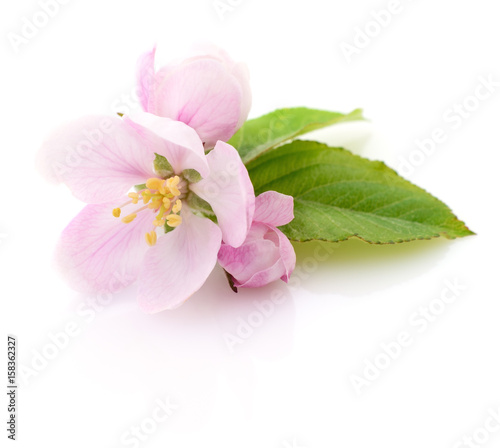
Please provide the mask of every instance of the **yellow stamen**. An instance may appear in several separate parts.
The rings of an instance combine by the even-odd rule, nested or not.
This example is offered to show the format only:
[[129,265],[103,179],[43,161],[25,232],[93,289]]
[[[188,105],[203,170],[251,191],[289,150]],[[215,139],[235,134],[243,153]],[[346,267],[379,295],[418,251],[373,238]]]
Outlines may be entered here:
[[165,223],[165,219],[163,218],[160,220],[156,219],[153,221],[153,225],[156,227],[163,227]]
[[149,246],[153,246],[156,244],[157,240],[157,234],[154,230],[145,234],[146,241]]
[[132,203],[135,204],[137,204],[139,199],[139,197],[138,193],[132,192],[128,194],[128,197],[132,199]]
[[156,215],[156,220],[161,220],[163,216],[166,211],[165,207],[166,206],[162,205],[157,216]]
[[145,204],[121,219],[122,222],[127,224],[133,221],[141,211],[149,209],[155,211],[156,215],[153,220],[154,230],[145,234],[146,243],[150,246],[154,246],[157,242],[157,238],[156,227],[164,228],[166,224],[172,228],[178,227],[182,222],[182,218],[179,214],[182,208],[181,191],[185,189],[185,184],[179,176],[174,176],[166,180],[152,177],[146,180],[146,187],[139,191],[127,193],[130,200],[116,208],[112,212],[114,217],[120,217],[122,213],[121,209],[127,205],[132,204],[138,204],[140,200]]
[[177,213],[181,211],[182,205],[181,199],[180,201],[179,198],[175,203],[175,204],[172,209],[173,213]]
[[175,187],[179,184],[180,180],[179,176],[175,176],[170,178],[166,181],[166,183],[169,188],[174,187]]
[[136,213],[132,213],[122,218],[122,222],[127,224],[133,221],[137,216],[137,214]]
[[148,206],[149,208],[156,209],[160,207],[162,203],[162,198],[156,196],[152,198],[151,202]]
[[180,192],[178,188],[177,187],[180,181],[180,180],[179,176],[175,176],[171,178],[169,178],[166,182],[166,184],[170,191],[174,196],[179,196],[180,194]]
[[151,178],[146,181],[146,187],[151,190],[159,190],[163,184],[164,182],[164,180],[163,179],[155,178]]
[[182,223],[182,217],[178,215],[174,214],[171,214],[167,216],[167,225],[174,228],[178,226]]
[[175,186],[171,186],[173,187],[169,187],[170,191],[173,196],[179,196],[180,194],[180,190]]

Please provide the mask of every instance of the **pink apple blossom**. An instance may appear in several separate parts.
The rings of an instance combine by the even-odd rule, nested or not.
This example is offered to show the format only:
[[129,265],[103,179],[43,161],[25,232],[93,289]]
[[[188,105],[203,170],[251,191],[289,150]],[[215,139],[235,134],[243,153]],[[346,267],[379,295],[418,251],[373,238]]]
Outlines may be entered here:
[[295,252],[289,240],[277,227],[287,224],[294,218],[293,211],[293,197],[284,195],[273,191],[268,191],[258,196],[255,201],[255,212],[252,225],[244,243],[238,247],[234,247],[226,241],[222,244],[218,257],[219,262],[224,269],[232,276],[235,287],[258,287],[263,286],[278,279],[288,282],[296,262]]
[[[93,293],[110,291],[113,278],[117,274],[124,279],[123,287],[137,280],[140,307],[149,314],[177,307],[199,289],[215,266],[222,239],[236,248],[244,242],[252,221],[255,197],[248,173],[236,150],[227,143],[218,142],[209,154],[205,155],[203,144],[196,132],[184,123],[141,112],[134,116],[106,118],[106,131],[94,131],[102,128],[103,117],[94,116],[81,119],[57,132],[44,143],[38,159],[40,167],[51,180],[64,182],[76,197],[88,204],[63,231],[56,253],[56,262],[66,274],[75,289]],[[153,162],[160,156],[169,163],[160,168]],[[213,212],[212,220],[205,216]]]
[[156,115],[183,122],[195,129],[204,143],[206,149],[212,148],[218,140],[228,141],[246,120],[251,106],[251,93],[247,66],[242,63],[235,63],[222,49],[204,46],[197,49],[194,56],[181,61],[172,62],[156,72],[154,67],[155,49],[143,55],[138,62],[138,93],[144,110]]

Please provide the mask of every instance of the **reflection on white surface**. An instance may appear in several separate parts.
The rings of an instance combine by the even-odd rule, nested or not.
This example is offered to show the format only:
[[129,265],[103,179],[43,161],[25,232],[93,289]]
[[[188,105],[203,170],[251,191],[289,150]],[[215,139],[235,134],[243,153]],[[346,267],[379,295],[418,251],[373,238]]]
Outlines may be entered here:
[[322,243],[318,242],[304,243],[295,243],[294,246],[299,260],[308,257],[313,257],[316,245],[330,245],[333,249],[331,256],[326,260],[318,264],[314,274],[309,276],[300,283],[303,288],[315,294],[327,294],[333,292],[350,297],[355,297],[378,292],[425,274],[434,268],[445,256],[450,247],[450,241],[441,238],[425,241],[415,241],[408,243],[377,245],[366,243],[358,239],[354,238],[340,243]]

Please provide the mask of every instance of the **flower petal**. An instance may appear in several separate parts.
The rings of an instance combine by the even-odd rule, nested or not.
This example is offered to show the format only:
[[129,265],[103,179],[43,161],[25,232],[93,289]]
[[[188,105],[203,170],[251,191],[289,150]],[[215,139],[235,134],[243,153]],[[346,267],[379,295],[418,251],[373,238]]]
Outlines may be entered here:
[[242,97],[240,105],[240,115],[239,120],[236,126],[235,132],[242,126],[247,119],[251,108],[252,102],[252,97],[250,85],[250,78],[248,66],[245,64],[240,62],[235,64],[230,72],[238,79],[242,92]]
[[[232,247],[227,244],[222,245],[218,255],[219,264],[228,272],[232,275],[235,281],[235,286],[239,287],[247,282],[257,273],[268,270],[272,266],[278,263],[279,259],[279,251],[275,243],[268,239],[264,239],[264,235],[270,230],[266,224],[254,224],[249,232],[247,240],[244,244],[237,248]],[[280,271],[275,273],[274,280],[279,279],[284,272]]]
[[136,219],[127,225],[123,223],[112,215],[112,211],[116,204],[93,204],[85,207],[63,231],[56,250],[55,261],[61,271],[66,274],[70,285],[77,290],[90,293],[103,292],[114,292],[134,282],[138,276],[139,270],[145,254],[149,247],[145,240],[145,233],[152,229],[152,221],[154,214],[147,211],[138,214]]
[[240,106],[240,118],[235,131],[240,128],[247,118],[251,107],[252,99],[250,84],[250,76],[248,67],[245,63],[239,62],[235,62],[225,50],[211,43],[205,42],[199,42],[192,46],[192,59],[211,58],[216,59],[224,63],[225,68],[237,79],[242,90],[242,98]]
[[184,122],[195,129],[204,143],[206,148],[212,148],[218,140],[228,141],[246,118],[241,117],[243,98],[243,90],[238,77],[229,72],[222,61],[212,58],[201,58],[197,57],[187,61],[174,68],[170,67],[159,71],[156,77],[156,86],[149,105],[150,111],[157,115]]
[[78,199],[88,203],[101,203],[111,201],[124,195],[132,186],[142,183],[153,174],[153,164],[155,148],[162,140],[142,136],[124,121],[116,117],[96,116],[89,116],[77,120],[55,132],[42,146],[37,156],[38,169],[53,183],[64,182]]
[[208,176],[209,169],[202,142],[196,132],[184,123],[144,112],[137,112],[129,116],[130,123],[142,132],[148,131],[161,138],[165,143],[157,149],[157,153],[166,157],[178,175],[185,169],[194,169],[200,173],[202,177]]
[[285,195],[274,191],[267,191],[256,197],[255,204],[255,208],[254,221],[264,223],[275,226],[281,226],[289,223],[294,219],[294,215],[293,211],[294,207],[294,201],[292,196]]
[[217,256],[221,243],[221,232],[217,225],[207,218],[201,218],[192,214],[189,210],[183,209],[183,223],[173,231],[158,238],[157,244],[151,248],[145,259],[139,280],[139,305],[146,313],[154,313],[178,307],[202,286],[216,264]]
[[209,177],[189,186],[192,191],[210,204],[216,215],[222,232],[224,242],[234,247],[238,247],[244,242],[251,225],[254,213],[255,203],[254,190],[247,171],[237,151],[229,144],[219,141],[214,148],[207,156],[210,172]]
[[149,100],[151,91],[154,85],[155,74],[154,63],[155,60],[156,46],[151,51],[144,54],[140,57],[137,63],[137,91],[142,107],[146,112],[148,109]]
[[278,237],[279,241],[280,257],[284,267],[285,271],[281,278],[284,282],[288,283],[289,280],[292,273],[295,268],[296,262],[296,254],[292,245],[289,239],[278,229],[274,229]]
[[238,248],[234,248],[224,243],[219,251],[218,260],[222,267],[234,277],[234,286],[251,288],[264,286],[281,278],[283,281],[287,282],[295,266],[295,253],[291,244],[284,234],[275,227],[260,223],[254,223],[244,244]]

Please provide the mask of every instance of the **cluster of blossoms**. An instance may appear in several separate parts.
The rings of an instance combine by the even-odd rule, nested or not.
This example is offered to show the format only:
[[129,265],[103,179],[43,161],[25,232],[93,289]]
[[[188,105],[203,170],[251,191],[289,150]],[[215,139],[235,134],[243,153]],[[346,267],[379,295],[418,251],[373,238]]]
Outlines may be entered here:
[[90,293],[116,291],[114,279],[119,274],[122,286],[138,281],[139,306],[146,312],[153,313],[179,306],[201,287],[218,261],[231,277],[235,287],[259,287],[281,278],[287,282],[295,265],[295,253],[288,239],[277,227],[293,220],[293,198],[271,191],[256,197],[247,170],[235,148],[226,143],[246,120],[251,106],[251,93],[246,65],[232,61],[221,49],[209,48],[185,60],[167,65],[158,71],[154,69],[155,50],[141,56],[138,65],[138,92],[143,111],[120,117],[91,116],[80,119],[55,132],[43,145],[38,158],[39,167],[49,180],[65,183],[76,197],[87,204],[63,232],[56,253],[56,261],[75,289]]

